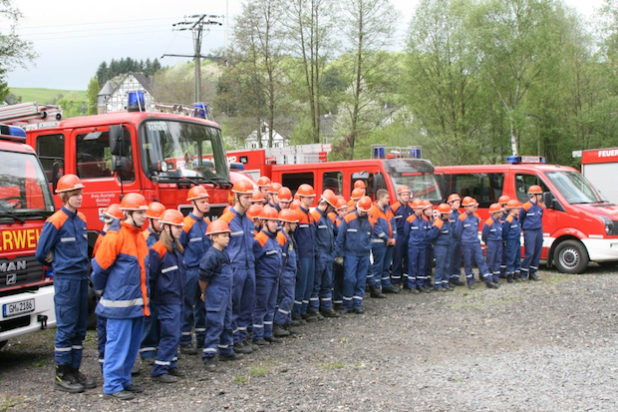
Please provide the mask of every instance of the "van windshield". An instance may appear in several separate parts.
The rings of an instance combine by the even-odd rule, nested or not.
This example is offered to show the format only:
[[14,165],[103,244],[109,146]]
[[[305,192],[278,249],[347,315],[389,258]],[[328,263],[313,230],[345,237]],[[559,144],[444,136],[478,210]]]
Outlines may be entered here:
[[564,172],[547,172],[546,175],[551,182],[570,204],[580,204],[603,203],[607,202],[580,173],[572,171]]

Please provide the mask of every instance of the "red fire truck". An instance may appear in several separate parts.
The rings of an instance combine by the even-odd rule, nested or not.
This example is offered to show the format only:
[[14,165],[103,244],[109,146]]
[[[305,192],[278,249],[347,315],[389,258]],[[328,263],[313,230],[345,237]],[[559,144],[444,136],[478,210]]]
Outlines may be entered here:
[[35,258],[36,245],[45,220],[55,212],[53,199],[41,164],[32,148],[26,145],[26,133],[18,128],[0,125],[0,309],[0,349],[6,344],[7,340],[25,334],[55,326],[53,275],[50,268],[44,268]]
[[595,149],[573,152],[574,157],[581,157],[581,172],[597,189],[599,193],[613,203],[618,203],[618,185],[616,185],[616,177],[618,174],[618,148],[611,148],[609,149]]

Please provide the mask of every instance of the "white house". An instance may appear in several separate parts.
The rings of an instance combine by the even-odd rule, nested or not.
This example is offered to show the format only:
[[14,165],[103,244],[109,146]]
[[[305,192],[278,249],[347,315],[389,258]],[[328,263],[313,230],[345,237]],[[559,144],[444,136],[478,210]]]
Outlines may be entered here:
[[153,111],[155,102],[152,93],[150,82],[146,76],[140,73],[134,73],[130,72],[123,75],[117,76],[107,81],[101,90],[98,95],[98,113],[103,114],[109,112],[125,110],[128,103],[128,92],[137,90],[144,91],[144,97],[146,110]]
[[[245,149],[259,149],[258,138],[258,131],[254,130],[245,140]],[[275,131],[273,131],[273,143],[272,148],[278,148],[290,145],[289,144],[289,139],[285,138],[281,135]],[[260,133],[262,145],[263,149],[264,148],[268,147],[269,139],[269,128],[268,124],[264,122],[261,127]]]

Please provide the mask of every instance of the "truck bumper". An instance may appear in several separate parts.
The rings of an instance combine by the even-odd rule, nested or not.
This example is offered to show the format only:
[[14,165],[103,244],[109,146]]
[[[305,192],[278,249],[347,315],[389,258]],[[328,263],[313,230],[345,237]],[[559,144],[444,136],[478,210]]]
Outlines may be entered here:
[[[54,306],[54,289],[53,285],[40,287],[36,292],[28,293],[23,293],[2,297],[0,297],[0,341],[5,341],[22,335],[39,331],[47,327],[55,327],[56,321]],[[25,301],[30,299],[34,299],[34,311],[13,316],[5,316],[6,306]]]
[[588,252],[590,260],[598,262],[613,261],[618,261],[618,239],[589,239],[581,239]]

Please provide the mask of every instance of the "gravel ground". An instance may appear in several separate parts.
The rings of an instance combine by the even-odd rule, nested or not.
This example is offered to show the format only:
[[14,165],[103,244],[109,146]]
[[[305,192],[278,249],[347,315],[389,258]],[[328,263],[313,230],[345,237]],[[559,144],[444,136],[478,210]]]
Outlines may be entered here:
[[153,410],[242,411],[618,411],[618,358],[615,333],[618,281],[615,271],[592,266],[586,275],[575,276],[541,271],[542,282],[504,285],[498,290],[457,288],[455,292],[414,295],[403,293],[380,300],[365,299],[365,315],[348,315],[302,326],[303,335],[261,350],[234,364],[223,364],[217,374],[204,372],[200,359],[186,356],[179,362],[187,377],[175,384],[167,385],[150,382],[148,367],[134,382],[145,386],[147,391],[128,403],[105,399],[101,395],[101,377],[96,360],[96,333],[89,332],[82,371],[98,378],[99,387],[76,395],[53,391],[53,330],[11,341],[0,353],[0,411],[149,411]]

